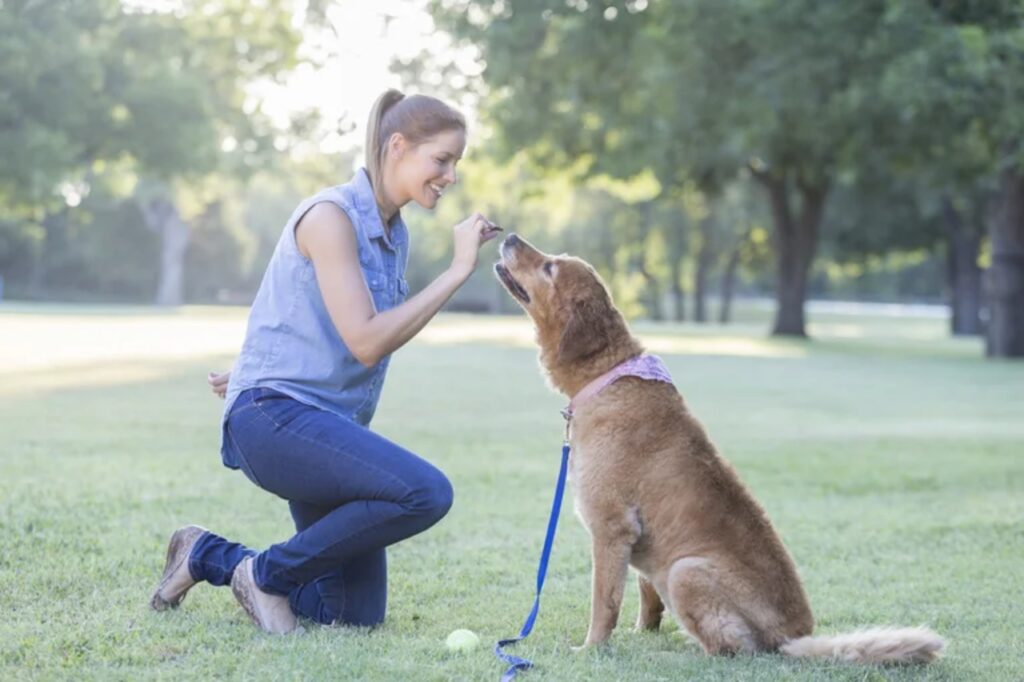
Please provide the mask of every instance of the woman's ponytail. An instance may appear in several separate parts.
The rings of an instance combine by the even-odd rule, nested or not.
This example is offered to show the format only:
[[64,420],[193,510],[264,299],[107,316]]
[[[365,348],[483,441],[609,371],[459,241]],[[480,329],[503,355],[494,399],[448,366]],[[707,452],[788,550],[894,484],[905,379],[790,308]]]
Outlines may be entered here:
[[385,145],[393,130],[389,131],[386,137],[382,138],[382,131],[395,126],[383,126],[385,116],[389,109],[404,98],[404,94],[396,89],[389,89],[378,97],[371,110],[368,124],[365,150],[366,166],[374,192],[379,192],[381,187],[381,180]]

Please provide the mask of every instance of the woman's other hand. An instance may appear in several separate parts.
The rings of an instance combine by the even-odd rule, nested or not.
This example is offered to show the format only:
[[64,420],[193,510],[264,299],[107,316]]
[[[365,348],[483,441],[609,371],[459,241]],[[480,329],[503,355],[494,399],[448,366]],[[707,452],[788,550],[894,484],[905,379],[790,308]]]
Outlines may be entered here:
[[230,371],[221,373],[211,371],[208,375],[207,379],[213,393],[221,398],[225,398],[226,393],[230,376]]

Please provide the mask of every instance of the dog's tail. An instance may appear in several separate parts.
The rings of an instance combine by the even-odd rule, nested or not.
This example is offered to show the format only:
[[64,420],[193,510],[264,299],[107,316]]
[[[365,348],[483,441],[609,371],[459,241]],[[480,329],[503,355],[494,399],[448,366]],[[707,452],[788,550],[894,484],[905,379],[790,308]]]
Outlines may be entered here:
[[883,664],[929,663],[940,657],[945,648],[945,640],[926,627],[902,628],[880,627],[866,629],[851,633],[822,636],[808,636],[789,640],[782,644],[779,650],[787,656],[805,658],[828,658],[851,662]]

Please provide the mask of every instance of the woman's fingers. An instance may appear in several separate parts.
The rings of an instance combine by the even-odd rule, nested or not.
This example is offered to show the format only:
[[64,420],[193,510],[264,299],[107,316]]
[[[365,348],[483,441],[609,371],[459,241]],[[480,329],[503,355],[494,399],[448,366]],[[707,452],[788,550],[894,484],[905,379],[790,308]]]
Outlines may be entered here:
[[480,244],[495,239],[502,230],[502,228],[499,224],[486,219],[482,215],[477,222],[480,232]]
[[502,228],[498,227],[493,228],[487,228],[481,233],[482,239],[481,243],[486,243],[486,242],[496,238],[501,234]]

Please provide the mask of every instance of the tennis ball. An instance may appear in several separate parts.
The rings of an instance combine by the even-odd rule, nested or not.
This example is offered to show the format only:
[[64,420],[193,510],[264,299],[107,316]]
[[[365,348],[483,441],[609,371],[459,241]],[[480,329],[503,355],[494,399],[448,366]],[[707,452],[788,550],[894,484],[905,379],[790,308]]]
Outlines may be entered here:
[[450,651],[463,653],[468,652],[474,649],[479,645],[480,641],[479,637],[473,631],[466,629],[456,629],[449,634],[445,642],[446,646]]

